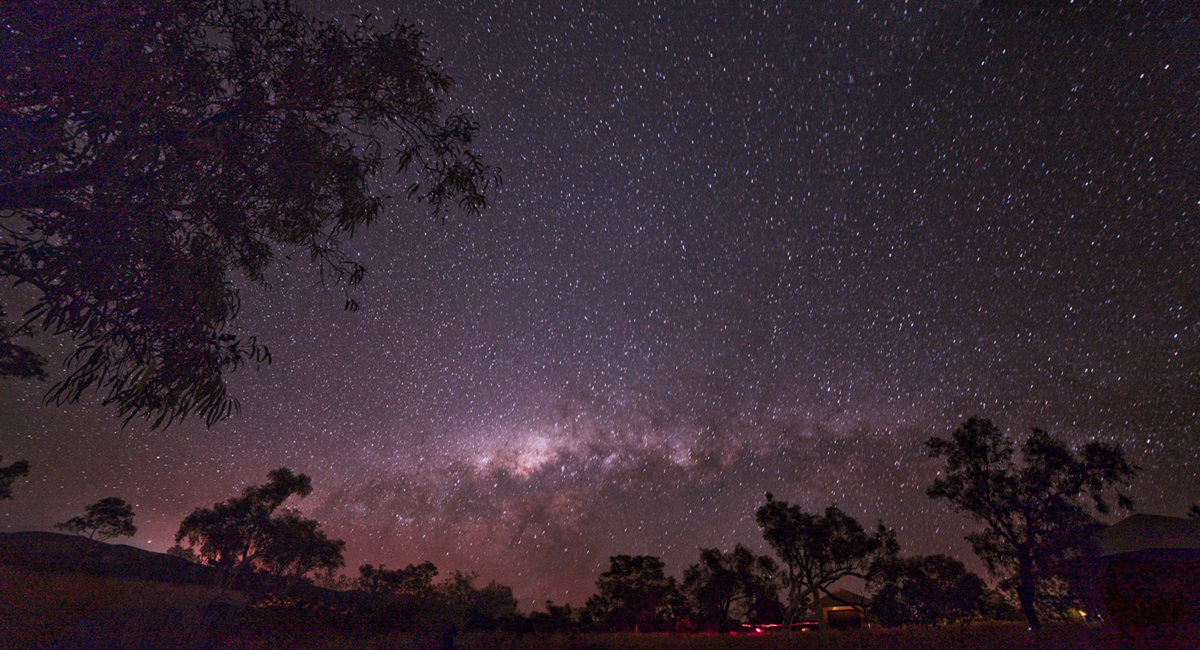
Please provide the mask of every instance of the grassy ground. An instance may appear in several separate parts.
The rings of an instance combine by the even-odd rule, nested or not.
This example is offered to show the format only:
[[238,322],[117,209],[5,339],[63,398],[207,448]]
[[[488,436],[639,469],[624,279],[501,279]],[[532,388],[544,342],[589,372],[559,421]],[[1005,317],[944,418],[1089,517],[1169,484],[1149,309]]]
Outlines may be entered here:
[[[867,629],[832,632],[826,648],[831,650],[1117,650],[1200,649],[1200,629],[1158,628],[1121,629],[1079,625],[1049,625],[1039,634],[1030,633],[1024,625],[1001,623],[980,623],[961,629],[957,627],[904,629],[896,630]],[[679,650],[816,650],[816,632],[795,633],[789,638],[781,634],[745,635],[695,635],[614,634],[580,637],[573,640],[564,638],[539,639],[528,645],[518,644],[512,647],[522,650]]]
[[0,648],[18,650],[46,647],[80,649],[94,648],[175,649],[208,648],[214,635],[231,625],[235,610],[246,600],[238,594],[223,594],[207,587],[171,585],[156,582],[72,574],[44,573],[0,565],[0,641]]
[[[776,633],[756,635],[670,634],[520,635],[493,633],[455,633],[446,621],[411,622],[406,633],[367,629],[354,616],[337,613],[251,607],[244,597],[205,587],[170,585],[147,581],[39,572],[0,566],[0,650],[122,648],[133,650],[446,650],[450,648],[480,650],[816,650],[816,633],[803,631],[789,637]],[[984,623],[961,628],[833,631],[827,650],[1098,650],[1200,649],[1200,627],[1123,628],[1079,625],[1051,625],[1037,635],[1018,624]]]

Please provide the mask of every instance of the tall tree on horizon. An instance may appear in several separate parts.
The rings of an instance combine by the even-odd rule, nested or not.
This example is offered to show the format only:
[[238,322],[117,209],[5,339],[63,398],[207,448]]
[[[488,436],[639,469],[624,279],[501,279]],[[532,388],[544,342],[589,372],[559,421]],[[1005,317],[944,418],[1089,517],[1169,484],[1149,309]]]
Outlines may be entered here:
[[[945,469],[926,491],[931,499],[946,499],[955,511],[965,513],[986,527],[965,537],[991,573],[1002,579],[1001,587],[1016,593],[1023,615],[1032,629],[1041,629],[1038,605],[1045,590],[1059,580],[1067,562],[1085,551],[1103,525],[1089,511],[1105,514],[1110,511],[1106,492],[1111,486],[1126,484],[1138,469],[1126,461],[1121,447],[1098,442],[1087,443],[1076,455],[1063,442],[1036,428],[1021,444],[1021,463],[1014,460],[1015,444],[987,419],[971,418],[958,427],[949,439],[932,437],[925,443],[931,458],[945,458]],[[1133,502],[1125,493],[1115,490],[1117,508],[1133,510]],[[1085,494],[1091,502],[1091,509],[1082,503]]]

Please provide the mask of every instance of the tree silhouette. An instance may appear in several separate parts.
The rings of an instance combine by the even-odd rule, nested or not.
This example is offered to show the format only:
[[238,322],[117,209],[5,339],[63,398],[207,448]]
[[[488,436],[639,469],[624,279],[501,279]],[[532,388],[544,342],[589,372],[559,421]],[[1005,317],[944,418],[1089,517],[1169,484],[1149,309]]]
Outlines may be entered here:
[[17,478],[23,477],[29,474],[31,467],[30,462],[23,460],[19,460],[7,466],[0,467],[0,500],[5,500],[12,499],[12,485]]
[[[0,377],[9,376],[20,378],[31,378],[44,379],[46,375],[43,369],[46,360],[28,348],[12,343],[11,339],[17,336],[29,335],[28,327],[13,327],[4,321],[5,313],[0,306]],[[0,500],[12,499],[12,484],[17,478],[27,476],[31,466],[27,461],[21,460],[0,468]]]
[[620,631],[649,631],[664,626],[671,618],[671,601],[678,589],[674,578],[665,576],[663,562],[655,556],[639,556],[620,555],[610,557],[610,569],[602,574],[597,582],[598,593],[590,597],[585,605],[585,614],[602,627]]
[[360,566],[358,584],[359,588],[373,593],[390,593],[426,596],[433,592],[433,578],[438,574],[438,568],[432,563],[427,561],[417,565],[408,564],[404,569],[388,570],[382,565],[376,569],[371,563]]
[[296,510],[287,510],[281,514],[271,518],[265,532],[259,562],[263,570],[276,577],[301,577],[313,572],[329,572],[342,568],[345,564],[344,559],[345,541],[333,540],[327,537],[316,520],[303,518]]
[[528,619],[533,630],[542,634],[561,634],[577,632],[579,624],[578,610],[574,610],[569,603],[561,606],[554,604],[552,600],[546,600],[545,604],[546,612],[540,612],[534,611],[529,614]]
[[19,326],[10,324],[5,321],[6,313],[0,305],[0,376],[8,376],[29,379],[46,379],[47,375],[44,369],[47,359],[26,347],[13,342],[13,338],[33,336],[33,331],[27,325]]
[[134,512],[132,506],[119,497],[108,497],[86,507],[84,515],[74,517],[65,522],[55,524],[55,528],[76,534],[86,534],[89,538],[102,540],[122,536],[132,537],[138,529],[133,523]]
[[700,549],[700,562],[685,569],[681,589],[692,598],[696,607],[697,623],[721,632],[728,631],[732,610],[736,604],[747,610],[763,594],[775,591],[774,575],[778,569],[773,560],[765,556],[757,556],[739,543],[732,552],[725,553],[718,549]]
[[[478,126],[465,114],[446,113],[444,99],[452,80],[426,56],[420,31],[402,23],[381,31],[363,22],[351,27],[309,19],[288,0],[186,0],[145,3],[108,0],[6,3],[0,39],[0,76],[5,80],[0,113],[0,274],[37,292],[25,322],[74,338],[67,376],[53,386],[46,399],[58,405],[95,390],[126,421],[145,416],[155,428],[196,413],[210,426],[238,408],[226,391],[225,372],[270,360],[267,348],[229,325],[240,309],[239,283],[267,284],[264,274],[279,257],[303,250],[324,276],[354,287],[366,271],[343,246],[346,240],[380,216],[384,198],[371,190],[370,178],[389,169],[406,174],[409,198],[429,205],[434,214],[453,204],[471,213],[485,206],[485,190],[498,176],[469,149]],[[0,332],[0,372],[37,375],[42,364]]]
[[[1021,446],[1022,463],[1014,461],[1014,443],[987,419],[971,418],[954,431],[950,440],[932,436],[926,443],[931,458],[946,458],[946,468],[926,492],[931,498],[948,500],[954,510],[966,513],[986,526],[983,531],[966,536],[991,573],[1002,578],[1001,586],[1016,593],[1023,614],[1032,629],[1041,629],[1038,606],[1045,592],[1054,588],[1069,560],[1084,551],[1102,526],[1080,501],[1084,494],[1090,497],[1094,511],[1104,514],[1110,510],[1104,493],[1110,485],[1126,483],[1136,472],[1119,447],[1097,442],[1089,443],[1076,455],[1061,441],[1036,428]],[[1131,510],[1133,505],[1127,495],[1117,491],[1117,506]]]
[[298,513],[288,510],[276,516],[275,511],[291,496],[305,497],[311,493],[311,481],[306,474],[294,474],[286,467],[269,472],[267,484],[245,488],[243,495],[216,504],[211,508],[197,508],[182,521],[174,540],[181,547],[175,554],[186,557],[188,550],[179,543],[186,539],[191,550],[205,563],[222,569],[227,580],[236,583],[247,578],[257,568],[272,575],[299,577],[315,570],[343,567],[344,542],[327,538],[316,521],[302,518]]
[[[492,581],[483,587],[476,587],[475,582],[479,576],[474,572],[453,571],[443,582],[435,585],[433,593],[441,601],[446,612],[455,620],[458,631],[468,631],[487,628],[502,620],[515,616],[517,612],[517,602],[510,587]],[[428,562],[417,567],[424,567]]]
[[1194,502],[1189,508],[1187,514],[1188,518],[1195,518],[1200,519],[1200,502]]
[[986,584],[979,576],[967,570],[961,562],[947,555],[906,557],[890,556],[874,563],[868,575],[868,585],[873,591],[871,614],[885,626],[892,627],[912,623],[935,625],[941,622],[962,622],[970,619],[983,608],[987,594]]
[[[766,540],[782,562],[784,568],[782,578],[788,593],[788,606],[784,618],[784,628],[789,634],[796,615],[802,606],[818,603],[822,593],[830,595],[828,588],[844,577],[865,577],[874,555],[894,543],[894,535],[880,524],[876,534],[867,533],[857,521],[834,506],[829,506],[823,515],[804,512],[799,506],[791,506],[786,502],[778,501],[768,492],[766,504],[757,509],[756,518]],[[818,642],[822,643],[827,633],[827,622],[818,610],[820,633]]]

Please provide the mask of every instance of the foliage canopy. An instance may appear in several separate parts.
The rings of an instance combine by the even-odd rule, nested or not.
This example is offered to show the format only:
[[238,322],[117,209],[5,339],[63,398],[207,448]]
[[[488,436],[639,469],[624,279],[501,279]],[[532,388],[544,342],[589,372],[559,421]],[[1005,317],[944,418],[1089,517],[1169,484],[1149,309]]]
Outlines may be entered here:
[[[485,192],[498,175],[469,148],[478,126],[466,115],[446,111],[445,96],[452,80],[426,56],[420,31],[402,23],[381,30],[365,23],[349,28],[308,18],[288,0],[184,0],[146,3],[127,0],[34,0],[5,4],[0,49],[0,273],[37,294],[25,322],[73,338],[76,347],[66,360],[67,375],[46,396],[54,404],[74,401],[94,390],[127,421],[140,416],[161,427],[194,413],[210,426],[238,408],[225,387],[225,374],[243,365],[269,362],[268,349],[231,326],[240,309],[239,280],[265,284],[264,272],[282,255],[303,249],[326,276],[353,287],[366,272],[342,244],[380,216],[384,198],[369,186],[370,178],[391,169],[405,175],[408,197],[438,212],[453,205],[472,213],[486,206]],[[6,336],[0,342],[0,360],[22,373],[39,373],[38,359]]]
[[700,549],[700,562],[690,566],[684,571],[682,589],[693,601],[696,609],[694,616],[702,627],[724,632],[730,628],[729,623],[734,621],[735,607],[749,615],[759,600],[772,598],[777,590],[775,575],[778,569],[774,561],[766,556],[756,556],[747,548],[738,543],[733,551],[726,553],[718,549]]
[[0,500],[8,500],[13,498],[12,493],[12,485],[17,478],[23,477],[28,475],[31,468],[30,462],[23,460],[18,460],[7,466],[0,467]]
[[966,569],[962,562],[945,555],[908,557],[890,556],[874,563],[868,575],[868,584],[873,590],[871,614],[886,627],[915,623],[933,626],[944,622],[967,622],[983,609],[988,590],[982,578]]
[[672,601],[677,598],[678,588],[674,577],[666,576],[664,572],[665,565],[659,557],[619,555],[610,557],[610,568],[600,576],[597,582],[598,593],[590,597],[585,606],[585,615],[590,617],[599,627],[616,631],[650,631],[665,627],[674,619],[671,608]]
[[[518,615],[518,607],[511,588],[493,581],[482,587],[476,587],[475,582],[479,576],[474,572],[464,572],[455,570],[445,580],[434,587],[433,600],[442,602],[445,609],[452,614],[457,626],[464,631],[479,629],[485,629],[490,625],[510,620]],[[417,567],[424,572],[426,565],[433,567],[431,563],[426,562]]]
[[0,305],[0,377],[6,376],[27,379],[45,380],[48,376],[44,368],[46,359],[32,350],[24,346],[13,342],[14,338],[27,337],[32,335],[33,331],[27,326],[17,326],[5,321],[6,313]]
[[[781,577],[788,594],[788,606],[784,619],[784,628],[788,633],[800,607],[818,603],[822,593],[831,595],[828,588],[844,577],[865,577],[871,562],[877,553],[890,550],[895,543],[893,533],[880,524],[876,533],[868,533],[859,522],[836,507],[830,505],[823,514],[807,513],[798,506],[775,500],[772,494],[767,493],[767,502],[756,511],[756,518],[766,540],[783,564]],[[819,616],[822,639],[827,628],[824,616]]]
[[[216,504],[211,508],[197,508],[183,520],[175,537],[177,545],[186,540],[194,553],[205,563],[222,569],[230,580],[237,581],[256,570],[279,577],[301,577],[313,571],[329,571],[344,566],[345,541],[328,539],[317,521],[304,518],[291,509],[275,514],[285,501],[293,496],[304,497],[311,493],[311,481],[306,474],[294,474],[286,467],[269,472],[267,484],[247,487],[242,495]],[[186,556],[188,551],[181,549],[176,553]]]

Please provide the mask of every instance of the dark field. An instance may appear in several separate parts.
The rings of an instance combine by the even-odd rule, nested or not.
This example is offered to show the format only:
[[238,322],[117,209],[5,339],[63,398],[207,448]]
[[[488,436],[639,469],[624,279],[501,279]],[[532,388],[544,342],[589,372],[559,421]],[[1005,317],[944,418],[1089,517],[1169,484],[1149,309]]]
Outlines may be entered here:
[[[351,612],[301,608],[285,603],[250,603],[245,596],[208,587],[78,574],[42,572],[0,565],[0,648],[256,649],[424,649],[477,648],[484,650],[747,650],[816,648],[816,633],[744,635],[670,634],[587,634],[574,636],[485,632],[457,632],[452,620],[415,618],[387,627],[365,621]],[[869,629],[831,632],[828,649],[898,650],[971,648],[984,650],[1061,649],[1149,649],[1200,648],[1200,629],[1167,627],[1123,628],[1094,625],[1052,625],[1036,636],[1017,624],[983,623],[965,627],[922,628],[895,630]]]

